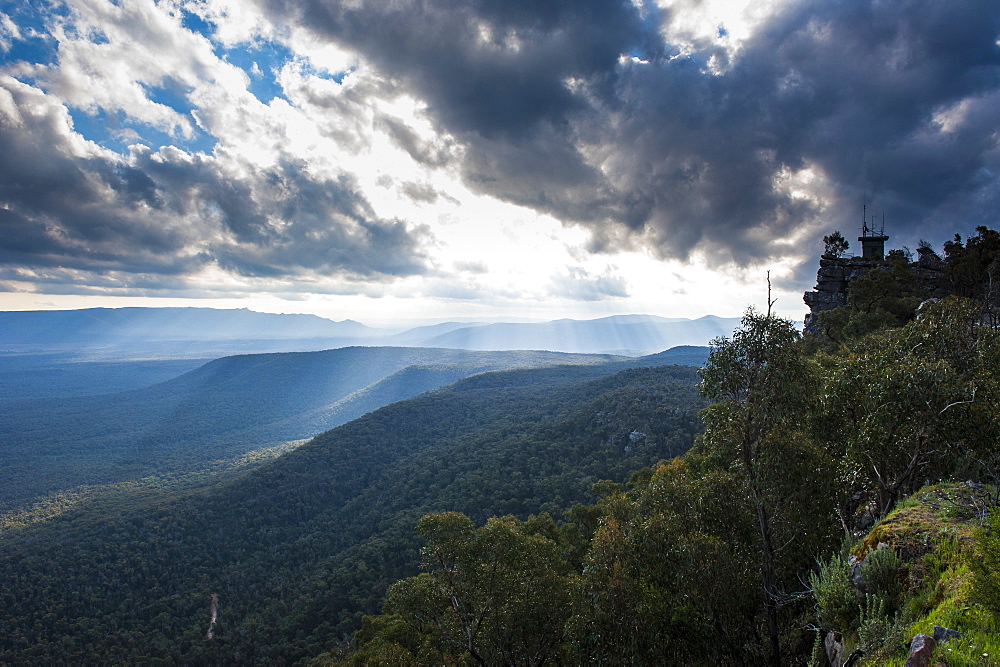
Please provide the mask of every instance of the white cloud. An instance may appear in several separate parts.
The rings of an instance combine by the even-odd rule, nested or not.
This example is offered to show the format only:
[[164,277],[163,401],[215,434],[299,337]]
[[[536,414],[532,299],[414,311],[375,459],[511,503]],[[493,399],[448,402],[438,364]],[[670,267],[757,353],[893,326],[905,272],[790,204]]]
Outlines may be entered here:
[[[655,0],[667,18],[661,26],[661,34],[665,42],[676,47],[685,55],[702,51],[710,47],[721,48],[729,61],[738,56],[741,46],[769,19],[788,5],[799,0]],[[714,67],[720,67],[721,63],[717,59]],[[714,73],[722,73],[722,69],[716,69]]]
[[[0,279],[84,289],[91,271],[94,290],[267,294],[316,293],[314,304],[361,303],[360,295],[439,308],[460,301],[464,307],[613,309],[733,314],[756,295],[766,261],[776,277],[798,276],[822,225],[849,215],[841,209],[861,149],[881,160],[882,191],[933,208],[952,194],[932,191],[964,168],[967,197],[918,224],[937,223],[945,213],[972,220],[996,200],[996,91],[967,74],[992,52],[956,49],[955,64],[921,61],[922,17],[933,8],[935,40],[945,26],[962,39],[976,26],[963,18],[989,4],[984,0],[875,4],[871,36],[855,38],[865,45],[886,35],[893,85],[887,85],[880,58],[837,45],[856,34],[847,6],[780,0],[634,0],[648,19],[661,16],[659,31],[639,22],[626,3],[591,9],[570,2],[539,15],[501,3],[488,13],[471,3],[450,11],[432,3],[206,0],[68,0],[68,15],[48,14],[48,44],[58,46],[54,63],[1,65],[0,111],[25,137],[0,134],[6,147],[38,154],[19,171],[8,153],[0,162],[10,177],[0,214],[26,237],[21,244],[48,250]],[[12,15],[0,15],[0,50],[29,33]],[[68,187],[33,202],[17,194],[55,183],[58,176]],[[856,86],[867,87],[893,113],[877,115]],[[915,68],[911,78],[895,76],[905,64]],[[424,39],[432,28],[449,39]]]
[[115,4],[96,0],[79,0],[69,5],[70,11],[67,17],[51,16],[50,31],[59,44],[59,56],[57,65],[36,65],[25,63],[10,70],[17,76],[27,78],[68,104],[93,114],[99,110],[123,112],[128,117],[171,134],[190,138],[194,130],[191,117],[151,98],[151,88],[174,87],[182,97],[185,89],[203,84],[212,67],[214,58],[208,40],[180,28],[179,18],[170,14],[148,0]]
[[13,41],[21,39],[21,34],[19,28],[7,14],[0,12],[0,51],[9,51],[13,45]]

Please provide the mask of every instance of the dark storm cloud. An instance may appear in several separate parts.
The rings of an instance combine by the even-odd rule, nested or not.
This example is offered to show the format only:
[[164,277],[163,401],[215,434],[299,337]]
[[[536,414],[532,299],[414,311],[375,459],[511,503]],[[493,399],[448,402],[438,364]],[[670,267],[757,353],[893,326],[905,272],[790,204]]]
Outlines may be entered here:
[[[932,222],[962,226],[995,221],[995,211],[983,206],[971,218],[947,220],[957,211],[992,190],[995,196],[999,165],[997,161],[998,93],[1000,89],[1000,5],[988,0],[941,3],[928,0],[888,3],[823,3],[779,17],[748,48],[752,53],[735,71],[742,97],[749,99],[755,90],[766,91],[759,123],[753,128],[774,138],[769,141],[779,161],[793,166],[807,159],[820,165],[839,190],[841,206],[852,209],[844,218],[859,225],[857,210],[863,191],[887,217],[896,233],[911,234]],[[937,120],[950,111],[959,117],[953,130]]]
[[350,274],[372,278],[410,275],[424,272],[423,254],[420,246],[427,232],[420,228],[410,230],[403,221],[379,219],[347,175],[334,180],[314,178],[301,161],[288,160],[238,181],[218,169],[213,159],[199,155],[193,161],[177,150],[178,160],[164,159],[163,154],[146,156],[139,164],[160,185],[172,208],[180,213],[204,219],[215,218],[224,232],[232,235],[232,242],[210,243],[214,259],[224,268],[240,275],[278,278],[312,274]]
[[4,212],[0,219],[0,258],[7,266],[50,267],[64,266],[85,270],[146,270],[166,275],[191,270],[192,257],[174,256],[171,251],[188,243],[186,232],[176,227],[147,224],[137,215],[147,202],[156,208],[161,204],[150,190],[147,179],[118,163],[92,155],[72,155],[68,116],[63,108],[50,104],[37,92],[10,79],[0,82],[0,203]]
[[29,87],[8,79],[0,82],[0,244],[0,258],[7,279],[42,280],[40,271],[55,269],[106,274],[129,273],[134,281],[139,276],[185,276],[212,263],[239,275],[280,278],[331,276],[364,277],[378,281],[425,272],[423,247],[429,233],[398,220],[379,219],[348,176],[331,179],[314,176],[300,163],[288,159],[273,167],[238,176],[231,175],[212,157],[166,148],[154,153],[146,149],[134,150],[130,163],[74,139],[65,110]]
[[[720,43],[702,45],[688,55],[659,39],[658,21],[670,21],[669,13],[645,15],[631,1],[573,2],[334,2],[262,0],[274,18],[302,23],[320,35],[349,46],[427,102],[438,124],[462,144],[462,174],[474,189],[590,227],[595,248],[612,248],[647,239],[661,255],[683,257],[700,248],[713,260],[743,263],[789,253],[775,241],[804,225],[811,229],[844,227],[852,237],[864,192],[888,218],[895,236],[905,238],[945,224],[993,223],[999,168],[997,150],[1000,6],[993,0],[866,2],[845,1],[789,3],[756,31],[731,59]],[[822,202],[792,195],[797,186],[787,177],[811,166],[830,184]],[[391,129],[396,141],[420,161],[432,163],[400,128]],[[950,111],[956,123],[941,121]],[[632,62],[632,53],[648,62]]]
[[581,103],[562,83],[566,76],[588,77],[606,72],[619,56],[621,46],[641,40],[641,23],[632,4],[615,0],[552,0],[544,3],[533,0],[449,0],[431,3],[414,0],[390,3],[372,0],[353,3],[287,0],[261,0],[261,4],[282,22],[297,21],[320,34],[349,45],[391,75],[405,78],[434,108],[448,127],[457,132],[471,131],[488,136],[525,134],[537,123],[563,117]]

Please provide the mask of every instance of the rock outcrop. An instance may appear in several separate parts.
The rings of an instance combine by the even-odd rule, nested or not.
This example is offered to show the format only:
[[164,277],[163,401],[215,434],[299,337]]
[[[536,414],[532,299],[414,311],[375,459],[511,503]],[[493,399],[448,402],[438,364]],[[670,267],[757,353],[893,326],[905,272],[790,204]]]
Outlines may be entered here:
[[813,291],[806,292],[803,297],[806,304],[810,309],[810,313],[806,315],[804,331],[808,333],[820,333],[818,317],[821,312],[846,305],[851,282],[865,275],[874,268],[885,262],[854,257],[845,258],[823,255],[820,260],[820,266],[817,276],[817,284]]
[[[820,259],[820,267],[817,274],[817,283],[814,290],[805,292],[803,298],[810,311],[805,318],[804,333],[821,333],[818,317],[821,312],[833,309],[847,304],[848,295],[852,281],[867,275],[872,269],[887,265],[887,260],[869,259],[861,257],[837,257],[830,255],[823,255]],[[947,266],[945,262],[929,249],[919,249],[917,261],[912,263],[910,267],[917,279],[917,286],[921,293],[936,297],[943,297],[950,293],[946,272]]]
[[923,633],[915,635],[911,642],[910,647],[910,653],[908,658],[904,664],[904,667],[928,667],[932,664],[932,657],[933,651],[937,643],[934,638]]

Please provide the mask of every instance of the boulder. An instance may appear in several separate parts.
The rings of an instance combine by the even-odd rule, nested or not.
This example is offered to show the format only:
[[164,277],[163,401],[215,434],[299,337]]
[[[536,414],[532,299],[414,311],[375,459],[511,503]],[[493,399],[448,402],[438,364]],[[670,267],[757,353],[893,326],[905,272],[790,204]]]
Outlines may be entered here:
[[904,664],[904,667],[928,667],[932,664],[932,655],[937,643],[935,639],[931,636],[923,633],[918,633],[912,640],[910,646],[910,653],[908,658]]
[[956,630],[936,625],[935,624],[933,632],[933,637],[936,642],[940,642],[948,639],[964,637],[964,634]]

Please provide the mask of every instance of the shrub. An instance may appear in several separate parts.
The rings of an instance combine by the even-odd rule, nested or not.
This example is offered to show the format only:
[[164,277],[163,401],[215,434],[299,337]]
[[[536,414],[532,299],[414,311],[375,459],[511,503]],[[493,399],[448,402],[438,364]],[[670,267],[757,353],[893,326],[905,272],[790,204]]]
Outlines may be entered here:
[[862,570],[865,582],[865,587],[869,597],[875,596],[883,600],[888,613],[894,613],[898,608],[899,598],[902,591],[900,576],[903,563],[896,551],[890,548],[875,549],[868,554],[862,566]]
[[810,585],[818,606],[817,617],[821,626],[826,629],[830,629],[845,633],[855,624],[860,612],[858,597],[850,581],[851,567],[844,555],[836,554],[827,563],[819,562],[819,573],[810,573]]
[[996,617],[1000,618],[1000,514],[994,513],[985,525],[976,532],[976,557],[970,559],[970,566],[974,574],[973,587],[976,600]]

